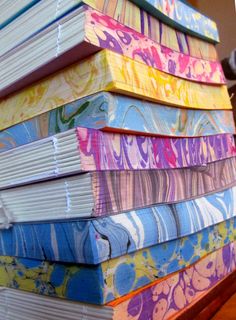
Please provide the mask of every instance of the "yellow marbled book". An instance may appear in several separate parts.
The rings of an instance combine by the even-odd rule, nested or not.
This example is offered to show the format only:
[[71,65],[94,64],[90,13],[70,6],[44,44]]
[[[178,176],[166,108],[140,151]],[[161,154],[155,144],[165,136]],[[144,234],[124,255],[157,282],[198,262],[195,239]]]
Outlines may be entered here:
[[102,91],[108,91],[115,92],[148,100],[174,106],[187,108],[212,110],[217,109],[232,109],[226,85],[216,86],[204,85],[175,77],[138,62],[131,59],[108,50],[103,50],[48,77],[20,91],[0,100],[0,130],[71,102],[83,97]]

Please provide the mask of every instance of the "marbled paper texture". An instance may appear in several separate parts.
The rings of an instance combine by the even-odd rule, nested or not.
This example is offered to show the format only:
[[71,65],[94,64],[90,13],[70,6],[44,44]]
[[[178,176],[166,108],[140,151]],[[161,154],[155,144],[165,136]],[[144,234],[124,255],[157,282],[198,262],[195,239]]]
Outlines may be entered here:
[[80,62],[74,64],[24,89],[5,98],[0,101],[0,130],[6,128],[18,123],[86,96],[101,91],[110,91],[120,93],[176,106],[197,109],[232,109],[226,85],[216,86],[204,85],[175,77],[143,64],[108,50],[103,50]]
[[[11,149],[58,133],[63,132],[78,126],[83,126],[88,128],[105,129],[113,131],[134,132],[145,134],[185,137],[204,136],[228,133],[235,134],[235,128],[232,111],[224,110],[213,110],[209,111],[188,109],[174,108],[161,105],[142,100],[120,95],[102,92],[98,94],[77,100],[72,103],[66,104],[60,107],[13,126],[0,132],[0,152],[6,151]],[[212,158],[221,159],[221,154],[228,153],[224,156],[229,158],[232,148],[232,137],[229,135],[218,135],[215,137],[210,137],[200,138],[198,144],[207,143],[208,147],[202,149],[205,153],[198,156],[203,163],[209,147]],[[185,144],[192,145],[195,139],[187,139]],[[181,139],[176,139],[175,146],[177,142],[181,145]],[[114,135],[113,139],[118,140],[119,135]],[[144,137],[140,139],[139,145],[142,144]],[[93,151],[88,147],[88,154]],[[191,148],[191,153],[193,153],[195,148]],[[217,151],[219,156],[213,154]],[[152,157],[151,152],[148,157]],[[128,139],[130,142],[131,136]]]
[[106,48],[155,68],[164,72],[183,78],[194,81],[206,83],[224,84],[225,80],[222,68],[220,62],[201,59],[184,54],[161,45],[140,33],[121,24],[115,20],[108,16],[91,9],[89,7],[85,7],[86,16],[85,33],[85,39],[92,44],[102,48]]
[[0,257],[0,284],[8,287],[25,290],[45,295],[98,304],[104,304],[130,293],[130,292],[153,282],[158,278],[162,278],[170,274],[183,269],[195,263],[208,254],[224,246],[230,242],[235,240],[236,234],[236,220],[232,219],[218,225],[205,229],[201,232],[187,237],[148,248],[137,252],[104,262],[96,266],[90,266],[75,264],[66,264],[39,260],[27,259],[3,256]]
[[236,214],[235,202],[236,196],[236,187],[221,192],[196,199],[169,205],[159,205],[102,218],[68,221],[27,224],[21,223],[14,224],[11,228],[0,231],[0,255],[7,255],[25,257],[35,259],[82,263],[95,264],[164,242],[176,239],[193,234],[206,228],[234,217]]
[[157,204],[172,203],[184,201],[200,197],[212,193],[219,192],[236,185],[236,157],[202,166],[182,169],[125,171],[101,171],[91,173],[91,177],[94,200],[93,216],[98,216],[109,215]]
[[[10,190],[4,190],[4,188],[14,187],[19,181],[12,179],[10,182],[4,179],[7,175],[0,175],[2,178],[0,195],[2,209],[6,215],[9,223],[14,222],[28,222],[61,219],[68,219],[96,217],[117,214],[158,204],[167,204],[176,203],[197,198],[225,190],[236,185],[236,157],[235,157],[211,163],[203,166],[187,168],[154,170],[116,170],[87,172],[55,180],[39,182],[36,184],[24,186],[19,186]],[[39,178],[36,175],[32,175],[27,178],[28,183],[37,182]],[[60,173],[60,165],[55,166],[55,170],[59,173],[57,177],[65,174],[62,164]],[[45,178],[51,177],[51,173],[48,173],[46,168],[43,174]],[[61,198],[54,195],[59,189],[61,193]],[[16,209],[16,202],[21,203],[21,207]],[[76,173],[67,169],[67,174]],[[32,171],[36,171],[33,166]]]
[[[141,195],[144,190],[151,190],[154,182],[158,190],[162,188],[172,190],[170,194],[163,197],[163,193],[160,193],[160,202],[178,201],[184,197],[186,199],[226,188],[234,184],[234,165],[236,153],[234,145],[229,136],[226,145],[220,144],[222,140],[218,139],[217,151],[221,160],[208,162],[213,157],[205,157],[204,148],[201,153],[201,143],[206,141],[201,138],[185,138],[181,139],[139,136],[109,133],[80,127],[16,148],[0,154],[1,171],[0,176],[0,185],[3,203],[4,201],[4,188],[22,185],[26,182],[41,181],[42,183],[30,187],[25,187],[23,192],[27,192],[30,199],[31,190],[40,188],[42,195],[44,187],[41,180],[52,178],[64,177],[64,179],[46,183],[48,190],[55,188],[55,184],[60,186],[66,193],[70,184],[78,186],[88,182],[88,189],[84,196],[92,195],[92,183],[95,198],[100,197],[100,192],[95,191],[103,189],[102,194],[109,198],[109,186],[113,186],[120,196],[119,186],[122,190],[125,184],[132,185],[135,180],[137,184],[137,193]],[[195,144],[192,153],[196,152],[199,157],[189,157],[190,150],[185,146],[192,141],[194,144],[196,139],[200,144],[200,148]],[[173,150],[173,154],[166,152],[164,140],[169,142]],[[11,200],[15,200],[15,197],[20,189],[16,189],[11,192]],[[179,150],[175,148],[175,140],[181,142]],[[80,192],[75,199],[78,205],[81,199]],[[181,186],[181,191],[175,192],[176,185]],[[67,174],[75,174],[74,178],[64,176]],[[23,155],[20,162],[14,160]],[[228,147],[232,147],[231,153],[227,152]],[[27,170],[30,161],[32,170]],[[68,207],[66,198],[64,208]],[[227,136],[218,135],[221,139]],[[182,154],[181,146],[185,147]],[[6,200],[10,195],[7,191]],[[190,191],[185,191],[191,186]],[[86,216],[90,213],[85,211]],[[178,151],[176,156],[174,150]],[[113,185],[114,180],[118,181]],[[33,157],[29,158],[33,152]],[[34,196],[34,201],[38,201]],[[16,211],[13,209],[12,214]]]
[[219,36],[216,23],[209,18],[199,12],[191,6],[178,0],[131,0],[136,4],[153,15],[158,17],[165,21],[172,26],[183,31],[194,35],[204,39],[207,41],[219,42]]
[[211,162],[235,156],[235,147],[232,135],[217,135],[208,137],[190,138],[186,138],[180,139],[176,138],[156,137],[142,136],[103,132],[98,130],[89,129],[80,127],[76,129],[77,131],[79,147],[81,159],[81,163],[83,170],[121,170],[152,169],[165,169],[198,166],[203,166]]
[[178,312],[189,306],[197,300],[222,280],[236,269],[236,242],[233,242],[204,258],[189,268],[164,279],[159,281],[138,293],[139,292],[134,293],[122,301],[122,298],[117,300],[110,304],[114,309],[114,313],[113,320],[127,319],[138,320],[144,319],[163,320],[170,319],[171,316],[175,316]]
[[205,59],[214,61],[218,60],[217,52],[215,46],[211,43],[202,40],[177,30],[164,23],[140,8],[130,1],[126,0],[121,1],[119,0],[84,0],[83,3],[88,5],[93,8],[134,30],[141,33],[154,41],[178,52]]

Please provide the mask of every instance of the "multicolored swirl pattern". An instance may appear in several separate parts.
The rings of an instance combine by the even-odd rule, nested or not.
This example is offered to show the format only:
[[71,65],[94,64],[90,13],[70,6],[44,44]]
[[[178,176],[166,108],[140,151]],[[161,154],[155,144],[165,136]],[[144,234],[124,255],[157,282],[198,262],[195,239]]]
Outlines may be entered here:
[[82,169],[86,171],[97,170],[126,170],[149,169],[162,169],[179,168],[197,166],[203,166],[208,163],[232,157],[236,155],[236,151],[234,143],[233,136],[229,135],[217,135],[208,137],[190,138],[185,138],[181,139],[175,138],[153,137],[103,132],[98,130],[89,129],[80,127],[76,129],[77,131],[79,148],[80,152]]
[[[15,186],[19,181],[12,179],[1,182],[1,188],[3,188],[0,192],[1,201],[1,205],[7,217],[5,221],[14,222],[52,221],[56,219],[69,219],[97,217],[117,214],[150,206],[160,204],[167,204],[176,203],[197,198],[221,191],[236,186],[236,157],[235,157],[211,163],[203,166],[187,168],[152,170],[117,170],[86,172],[55,180],[37,183],[32,185],[22,186],[8,190],[3,190],[6,188]],[[58,176],[54,175],[54,178],[67,174],[76,173],[67,169],[66,171],[60,170],[61,166],[56,162],[55,167],[55,171],[59,172]],[[27,178],[27,184],[38,181],[39,177],[32,175]],[[52,177],[51,172],[46,167],[43,173],[44,178]],[[80,170],[76,163],[68,163]],[[17,202],[21,204],[20,208],[16,207]],[[54,194],[60,192],[61,197]],[[33,166],[32,170],[36,171]]]
[[196,57],[214,61],[218,60],[217,52],[215,46],[211,43],[204,41],[199,38],[194,37],[169,26],[145,11],[141,9],[129,0],[119,1],[121,0],[83,0],[83,3],[88,5],[93,8],[110,17],[130,28],[142,34],[156,42],[166,47],[181,53]]
[[218,86],[205,85],[175,77],[121,55],[108,50],[103,50],[86,59],[70,66],[48,77],[43,80],[13,94],[0,101],[0,130],[4,129],[43,113],[59,107],[83,97],[102,91],[108,91],[115,92],[166,104],[193,109],[206,109],[210,110],[219,109],[232,109],[226,85]]
[[235,240],[236,236],[236,218],[218,224],[193,235],[155,246],[116,258],[95,266],[90,266],[74,264],[67,264],[38,260],[26,259],[3,256],[0,257],[0,284],[11,288],[20,289],[44,295],[69,299],[87,303],[102,304],[107,303],[138,289],[170,274],[183,269],[195,263],[208,254],[218,249]]
[[225,191],[200,198],[171,205],[160,205],[102,218],[56,222],[52,223],[16,224],[11,228],[0,232],[0,255],[8,255],[43,260],[95,264],[129,253],[161,243],[193,234],[206,228],[229,219],[236,215],[236,187]]
[[[208,110],[221,109],[232,109],[226,85],[217,86],[213,86],[190,81],[176,77],[145,65],[141,63],[115,53],[111,51],[106,51],[107,58],[110,63],[111,73],[113,74],[113,78],[118,84],[115,89],[111,89],[110,91],[121,93],[142,98],[152,101],[180,107],[184,107],[192,109],[204,109]],[[133,89],[128,90],[129,85]]]
[[91,9],[90,7],[84,7],[86,15],[85,34],[86,41],[98,47],[108,49],[143,63],[159,70],[179,77],[194,81],[206,83],[225,84],[225,79],[224,74],[220,62],[201,59],[180,53],[157,43],[132,29],[125,26],[108,16]]
[[236,185],[236,157],[202,166],[182,169],[156,170],[118,171],[98,171],[91,173],[92,186],[94,201],[93,216],[100,216],[116,214],[122,212],[136,209],[157,204],[174,203],[188,200],[207,195],[208,194],[218,192]]
[[128,296],[126,300],[119,299],[110,304],[114,309],[114,313],[113,320],[127,319],[134,320],[142,320],[146,319],[161,320],[165,320],[169,319],[185,308],[189,306],[205,294],[228,275],[236,269],[236,241],[227,245],[221,249],[209,255],[189,268],[166,278],[153,284],[140,292],[133,293],[132,295]]
[[219,36],[216,23],[209,18],[202,14],[197,11],[193,7],[186,4],[179,0],[130,0],[132,1],[145,10],[146,10],[156,17],[161,19],[167,23],[171,26],[182,31],[204,39],[205,41],[219,42]]
[[[228,133],[235,134],[235,126],[232,111],[216,110],[209,111],[174,108],[160,105],[146,101],[120,95],[102,92],[98,94],[81,99],[27,120],[0,132],[0,152],[6,151],[19,146],[80,126],[99,129],[107,129],[113,131],[133,132],[146,133],[154,135],[175,136],[183,137],[204,136]],[[216,160],[221,158],[220,154],[227,152],[226,157],[232,156],[231,152],[232,148],[232,137],[229,135],[220,135],[210,138],[199,138],[199,146],[203,143],[209,144],[208,147],[202,148],[203,152],[199,155],[200,163],[205,161],[205,155],[209,146],[212,154],[212,159],[214,159],[213,153],[220,152],[219,156],[216,156]],[[121,140],[122,150],[127,143],[124,136],[114,135],[111,140]],[[190,154],[194,153],[197,159],[197,155],[194,151],[194,139],[186,139],[185,145],[192,145]],[[95,132],[89,130],[87,134],[83,133],[83,139],[95,139]],[[148,143],[148,138],[142,137],[138,143],[139,147]],[[172,143],[168,143],[168,146],[178,144],[177,140],[181,141],[181,139],[174,139]],[[136,143],[131,141],[132,136],[128,136],[127,139],[132,147]],[[91,154],[92,150],[88,147],[87,153]],[[117,151],[114,141],[108,143],[114,145]],[[146,154],[144,147],[142,147],[142,151]],[[201,147],[197,147],[199,153]],[[132,158],[136,155],[132,153]],[[98,137],[103,138],[97,133]]]
[[[79,127],[27,145],[0,154],[0,188],[2,189],[51,178],[64,177],[69,174],[74,176],[47,183],[48,191],[59,186],[67,193],[70,183],[74,186],[88,185],[87,192],[78,193],[76,198],[72,196],[78,205],[82,197],[92,196],[92,183],[95,198],[100,199],[100,190],[102,195],[106,195],[106,199],[114,199],[109,190],[111,184],[122,199],[120,189],[127,188],[126,184],[130,185],[135,180],[137,184],[137,193],[143,194],[143,188],[152,192],[153,182],[157,183],[159,189],[171,190],[172,196],[168,195],[165,199],[172,202],[184,196],[190,198],[234,185],[235,157],[235,148],[230,139],[226,145],[220,145],[223,149],[217,149],[221,161],[205,162],[206,158],[203,149],[203,155],[197,150],[202,157],[198,159],[192,158],[191,165],[186,167],[187,162],[184,158],[188,159],[189,149],[185,148],[183,153],[173,147],[176,139],[167,138],[174,151],[179,153],[178,160],[166,152],[164,156],[159,152],[164,144],[162,138],[158,137],[154,138],[130,135],[115,134]],[[29,198],[34,197],[34,201],[38,201],[34,196],[35,188],[43,195],[44,185],[38,184],[33,186],[24,188],[23,194],[27,192]],[[205,141],[200,138],[182,138],[180,148],[191,140],[198,140],[200,144]],[[19,188],[11,191],[11,201],[17,200]],[[2,190],[1,195],[4,203],[4,192],[9,205],[9,192]],[[191,187],[192,193],[186,192],[185,184]],[[175,189],[178,184],[181,189],[176,194]],[[231,154],[224,148],[232,147]],[[160,193],[160,202],[166,202]],[[91,211],[87,210],[83,213],[87,216]],[[27,170],[30,161],[32,170]],[[21,155],[21,161],[14,162]],[[68,208],[66,198],[64,208]],[[34,162],[30,156],[35,152],[33,156]],[[114,179],[118,181],[113,186]],[[28,209],[33,213],[33,207]],[[220,138],[226,138],[220,134]],[[200,160],[198,165],[196,160]],[[102,182],[104,187],[100,187]],[[91,174],[87,173],[97,171]]]

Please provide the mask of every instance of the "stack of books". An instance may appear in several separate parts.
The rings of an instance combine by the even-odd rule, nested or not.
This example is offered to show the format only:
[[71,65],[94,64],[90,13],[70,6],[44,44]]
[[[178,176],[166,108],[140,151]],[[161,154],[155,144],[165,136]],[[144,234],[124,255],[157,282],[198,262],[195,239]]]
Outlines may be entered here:
[[63,0],[42,0],[38,1],[14,1],[14,9],[4,0],[0,4],[5,16],[0,21],[0,41],[5,44],[0,48],[0,284],[0,312],[3,320],[71,320],[75,319],[134,320],[158,320],[174,318],[193,305],[223,279],[235,270],[236,260],[236,149],[233,137],[235,129],[231,105],[223,72],[214,46],[219,40],[216,24],[184,1],[148,0]]

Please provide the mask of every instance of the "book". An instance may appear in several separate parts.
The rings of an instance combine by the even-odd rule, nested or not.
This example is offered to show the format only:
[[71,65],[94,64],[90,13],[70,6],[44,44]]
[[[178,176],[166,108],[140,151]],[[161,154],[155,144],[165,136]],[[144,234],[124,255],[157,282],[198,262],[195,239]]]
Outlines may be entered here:
[[103,50],[52,75],[37,83],[33,84],[22,90],[5,98],[0,101],[0,124],[5,123],[5,119],[11,120],[11,125],[28,119],[86,96],[103,91],[109,91],[174,106],[195,109],[203,109],[210,110],[223,109],[228,110],[232,109],[226,85],[218,86],[205,85],[175,77],[121,55],[108,50]]
[[14,0],[10,2],[6,1],[2,1],[5,3],[0,6],[2,10],[7,10],[7,2],[9,7],[8,11],[15,11],[25,2],[30,4],[25,8],[28,10],[23,10],[19,11],[17,15],[15,15],[15,19],[10,21],[2,28],[0,23],[0,41],[4,41],[4,45],[0,49],[0,57],[24,42],[41,31],[51,24],[67,14],[73,10],[78,6],[78,1],[74,0],[65,0],[61,1],[49,0],[45,0],[41,1],[37,0],[33,1],[26,0],[20,1]]
[[209,42],[218,43],[219,41],[219,36],[217,27],[216,23],[206,16],[202,14],[193,7],[179,0],[172,1],[164,0],[130,0],[133,2],[144,10],[155,16],[171,26],[180,30],[184,32],[203,39]]
[[[81,302],[97,304],[103,305],[130,293],[146,285],[149,285],[157,279],[161,280],[169,275],[180,271],[204,258],[208,255],[234,241],[236,233],[236,218],[234,218],[203,230],[187,237],[175,239],[164,244],[159,244],[128,254],[112,259],[108,260],[96,265],[75,264],[76,256],[72,257],[69,263],[62,262],[63,256],[59,262],[9,256],[9,252],[14,251],[14,246],[7,247],[5,252],[0,251],[0,268],[5,265],[4,278],[8,273],[10,279],[14,279],[14,286],[18,289],[23,290],[30,287],[29,291],[36,293],[41,293],[42,288],[39,284],[41,282],[45,292],[54,297],[69,299],[73,299]],[[18,274],[27,279],[27,283],[21,281],[17,276]],[[123,286],[127,279],[130,279],[130,286]]]
[[218,138],[214,137],[205,139],[208,141],[220,140],[224,139],[224,135],[220,139],[219,134],[235,134],[235,128],[233,112],[228,110],[200,110],[194,109],[174,108],[163,105],[118,94],[106,92],[102,92],[97,94],[85,97],[34,117],[21,122],[22,116],[19,111],[16,118],[13,114],[10,118],[5,117],[0,126],[0,152],[59,133],[73,128],[77,126],[106,130],[111,132],[136,133],[155,136],[159,135],[171,137],[193,137],[217,135]]
[[[38,222],[30,222],[29,217],[32,211],[24,212],[24,216],[17,217],[11,216],[10,212],[4,214],[4,207],[1,208],[1,240],[0,245],[1,251],[6,253],[9,249],[14,251],[16,256],[37,259],[53,261],[58,260],[69,261],[75,257],[78,263],[95,264],[149,247],[196,233],[204,229],[235,217],[235,196],[236,188],[234,187],[224,191],[199,198],[174,204],[163,204],[109,216],[92,218],[83,218],[70,217],[70,211],[59,217],[58,208],[51,210],[48,215],[52,218],[53,214],[57,215],[57,220],[50,222],[44,211],[41,215]],[[19,222],[26,219],[29,223],[21,223]]]
[[7,25],[11,23],[18,17],[39,1],[40,0],[20,0],[22,1],[14,0],[10,0],[12,1],[6,0],[2,0],[0,6],[0,10],[1,14],[0,19],[0,30],[7,26]]
[[0,163],[2,169],[0,173],[1,180],[0,184],[0,188],[4,188],[49,178],[82,172],[106,170],[139,170],[162,169],[187,168],[198,167],[205,171],[215,167],[219,169],[222,165],[223,161],[218,162],[225,159],[225,163],[233,163],[236,152],[234,142],[231,135],[219,135],[208,137],[179,138],[155,137],[105,132],[93,129],[79,127],[38,141],[15,148],[0,154]]
[[[236,157],[202,166],[189,168],[153,170],[97,171],[88,173],[74,174],[81,170],[79,162],[69,160],[64,162],[65,154],[57,154],[55,161],[51,156],[53,165],[45,165],[46,169],[42,170],[40,165],[32,167],[28,161],[20,174],[16,168],[15,173],[8,173],[12,169],[5,165],[1,171],[1,187],[0,196],[3,209],[18,221],[39,221],[44,216],[46,220],[61,218],[73,218],[110,215],[157,204],[174,203],[197,198],[209,194],[222,191],[236,185]],[[66,174],[68,177],[32,184],[28,184],[39,180],[60,177]],[[17,185],[28,183],[22,187]],[[13,164],[20,161],[19,157]],[[4,189],[14,186],[19,186],[14,188]],[[51,166],[53,171],[49,172]]]
[[[9,188],[25,184],[71,175],[78,175],[59,181],[46,182],[40,185],[29,186],[24,188],[25,192],[30,188],[33,192],[34,188],[53,190],[55,185],[68,184],[72,181],[79,186],[85,182],[83,177],[87,176],[91,181],[89,194],[94,194],[95,198],[100,194],[99,190],[108,193],[103,197],[111,199],[109,193],[113,194],[112,188],[123,199],[120,193],[123,188],[127,189],[127,195],[131,196],[133,192],[139,194],[146,206],[154,203],[148,203],[144,200],[148,193],[157,195],[153,198],[149,196],[149,200],[161,202],[174,202],[186,198],[190,198],[225,188],[235,183],[236,175],[235,167],[236,157],[227,158],[221,149],[217,148],[222,161],[208,162],[211,158],[206,156],[206,162],[203,157],[209,150],[202,147],[207,144],[204,138],[184,138],[180,140],[172,138],[156,138],[108,133],[86,128],[77,128],[4,152],[0,154],[0,189]],[[184,160],[189,158],[191,151],[197,155],[192,162]],[[168,189],[171,195],[165,197],[162,191]],[[150,187],[149,193],[143,186]],[[190,147],[193,142],[195,146],[195,150]],[[117,205],[122,210],[128,210],[121,206]],[[132,188],[133,181],[137,189]],[[179,188],[179,195],[176,189],[177,184]],[[168,178],[168,185],[164,180]],[[158,186],[155,193],[155,184]],[[14,189],[17,195],[18,189]],[[102,188],[103,183],[107,186]],[[90,174],[86,172],[95,172]]]
[[[2,55],[36,34],[63,16],[83,5],[88,5],[92,8],[136,31],[155,41],[166,47],[181,53],[206,60],[216,61],[218,58],[215,45],[172,28],[143,10],[128,0],[108,0],[86,0],[82,1],[70,0],[57,1],[51,0],[46,0],[42,1],[36,1],[37,3],[28,10],[18,15],[16,19],[6,26],[0,32],[0,42],[4,37],[4,46],[0,48],[0,55]],[[15,7],[23,2],[10,1]],[[5,10],[7,1],[4,1],[4,6],[0,9]],[[10,39],[15,38],[14,44]]]
[[[20,280],[25,276],[21,272],[15,275],[9,264],[9,259],[2,267],[5,277],[0,279],[2,287],[0,293],[0,304],[3,314],[13,315],[15,320],[22,320],[29,316],[31,320],[39,320],[38,315],[42,312],[45,320],[57,319],[58,320],[69,320],[81,318],[85,318],[90,320],[101,319],[118,320],[127,318],[135,320],[137,314],[154,319],[164,319],[163,314],[176,315],[184,308],[199,299],[203,294],[207,292],[235,270],[235,249],[236,243],[233,242],[205,257],[201,260],[194,263],[189,267],[168,276],[162,279],[158,279],[150,284],[139,289],[123,297],[117,299],[103,306],[72,301],[48,296],[56,291],[54,290],[52,284],[60,285],[54,276],[50,277],[52,282],[50,290],[46,291],[43,287],[43,282],[39,281],[37,289],[41,294],[30,293],[32,286],[28,286],[24,291],[19,289],[19,285],[23,286],[25,282]],[[71,300],[73,299],[72,291],[81,297],[83,293],[78,291],[76,284],[68,286]],[[132,284],[133,277],[129,277],[123,283],[123,289],[128,289]],[[164,304],[165,308],[158,308]],[[125,273],[125,267],[122,272]],[[182,303],[184,298],[185,304]]]
[[[51,25],[8,53],[0,57],[0,90],[9,93],[12,86],[14,89],[20,85],[26,85],[81,59],[82,59],[101,49],[108,49],[167,73],[184,79],[211,84],[225,84],[224,74],[221,65],[218,61],[211,61],[185,55],[160,45],[139,33],[138,33],[103,14],[86,6],[82,6]],[[42,44],[45,51],[42,55]]]

